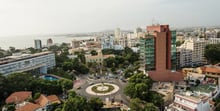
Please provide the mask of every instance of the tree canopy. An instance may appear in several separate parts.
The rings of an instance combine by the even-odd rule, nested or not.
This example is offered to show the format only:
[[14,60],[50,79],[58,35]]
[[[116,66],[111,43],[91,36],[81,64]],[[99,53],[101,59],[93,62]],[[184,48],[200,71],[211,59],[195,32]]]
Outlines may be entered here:
[[153,81],[148,77],[145,75],[141,73],[137,73],[139,74],[136,74],[131,77],[130,77],[128,85],[126,86],[124,90],[125,94],[132,98],[139,98],[143,100],[146,100],[147,96],[148,98],[149,90],[152,86]]
[[205,49],[205,57],[207,58],[208,62],[212,63],[210,64],[215,64],[220,62],[220,44],[210,44],[206,46]]

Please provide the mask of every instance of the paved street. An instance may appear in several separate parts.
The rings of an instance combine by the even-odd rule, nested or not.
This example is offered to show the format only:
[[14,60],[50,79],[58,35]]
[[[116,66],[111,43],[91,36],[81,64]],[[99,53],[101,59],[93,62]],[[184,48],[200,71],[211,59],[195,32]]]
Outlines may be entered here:
[[[122,100],[124,104],[128,105],[129,103],[128,97],[123,94],[123,90],[127,83],[128,82],[124,82],[119,79],[112,79],[114,78],[105,79],[104,76],[99,78],[100,79],[88,79],[88,75],[81,75],[77,77],[78,81],[77,79],[77,86],[74,86],[74,90],[75,90],[77,94],[81,95],[87,98],[95,97],[99,97],[100,98],[104,101],[107,99],[105,98],[110,98],[109,100],[111,101],[114,97],[114,101],[121,102],[121,100]],[[95,83],[93,84],[99,83],[103,83],[101,82],[106,83],[110,83],[115,84],[119,86],[119,91],[116,92],[116,93],[104,96],[97,96],[91,95],[89,94],[85,91],[87,87],[91,85],[91,83]]]

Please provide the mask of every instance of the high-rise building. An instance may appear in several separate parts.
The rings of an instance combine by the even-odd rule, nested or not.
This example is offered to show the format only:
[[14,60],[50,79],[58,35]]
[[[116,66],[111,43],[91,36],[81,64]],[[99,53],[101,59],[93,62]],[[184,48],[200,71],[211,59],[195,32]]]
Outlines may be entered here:
[[115,37],[115,44],[118,44],[119,42],[120,37],[121,39],[121,33],[120,28],[116,28],[115,31],[115,35],[114,33]]
[[50,37],[47,41],[47,45],[48,47],[54,44],[53,43],[53,42],[51,38]]
[[35,49],[41,49],[42,47],[42,45],[41,40],[34,40],[35,44]]
[[134,32],[134,36],[137,38],[139,38],[142,33],[142,29],[139,27],[135,29]]
[[155,26],[148,26],[147,28],[147,32],[143,38],[140,38],[140,50],[141,56],[144,62],[145,69],[148,74],[153,80],[158,81],[178,81],[182,80],[182,76],[183,77],[181,73],[175,72],[176,68],[176,31],[170,31],[169,26],[170,25],[159,25]]

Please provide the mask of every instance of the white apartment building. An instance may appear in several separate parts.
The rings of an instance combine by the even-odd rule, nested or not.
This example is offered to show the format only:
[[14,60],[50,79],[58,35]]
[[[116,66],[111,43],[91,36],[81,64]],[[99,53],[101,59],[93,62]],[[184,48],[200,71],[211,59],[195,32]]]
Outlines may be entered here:
[[194,94],[190,92],[181,92],[183,93],[175,94],[175,96],[174,103],[170,105],[168,109],[165,110],[168,111],[210,111],[212,107],[212,105],[208,102],[210,101],[210,97],[209,97],[205,95]]
[[12,73],[21,72],[34,71],[34,73],[38,73],[45,74],[47,73],[47,69],[49,68],[53,68],[54,67],[56,63],[55,62],[55,54],[51,52],[47,51],[49,52],[44,52],[33,54],[21,54],[10,56],[3,58],[0,59],[0,73],[4,75],[7,75]]
[[127,46],[131,48],[132,47],[136,47],[137,43],[138,45],[139,40],[135,33],[128,33],[127,36]]
[[113,49],[114,47],[114,37],[109,35],[103,35],[105,36],[101,38],[101,48],[104,49]]
[[206,40],[207,39],[194,38],[190,38],[186,40],[185,41],[180,47],[177,47],[177,52],[180,52],[180,58],[179,56],[180,62],[180,67],[188,66],[190,63],[191,65],[189,66],[201,65],[206,64],[207,62],[207,61],[204,55],[205,53],[205,49],[206,45],[211,44],[215,44],[220,43],[220,38],[210,38]]
[[190,66],[192,65],[192,50],[190,50],[183,48],[177,47],[177,52],[179,52],[178,57],[179,55],[178,59],[180,60],[178,60],[179,64],[178,62],[179,66],[179,67]]
[[119,41],[119,40],[121,37],[121,32],[120,28],[116,28],[115,31],[114,35],[115,37],[115,41],[117,45]]

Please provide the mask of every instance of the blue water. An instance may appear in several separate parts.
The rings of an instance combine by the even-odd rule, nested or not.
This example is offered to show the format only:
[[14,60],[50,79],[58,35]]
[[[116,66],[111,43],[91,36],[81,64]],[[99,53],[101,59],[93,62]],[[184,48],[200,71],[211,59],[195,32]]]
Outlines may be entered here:
[[43,77],[45,80],[55,81],[53,80],[58,80],[58,78],[51,76],[48,75]]
[[34,47],[34,40],[36,39],[40,39],[42,41],[42,45],[45,46],[46,44],[47,39],[51,38],[52,39],[54,44],[56,43],[60,44],[64,42],[65,43],[71,43],[71,41],[75,39],[76,40],[81,40],[95,38],[90,36],[86,37],[77,37],[61,36],[54,36],[50,35],[52,36],[14,36],[4,37],[0,36],[0,49],[4,49],[5,50],[9,49],[10,46],[12,46],[16,48],[17,49],[21,49],[25,48]]

